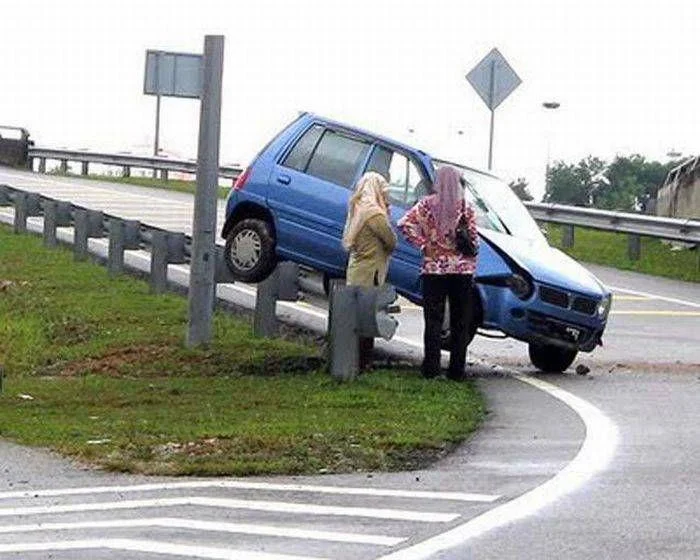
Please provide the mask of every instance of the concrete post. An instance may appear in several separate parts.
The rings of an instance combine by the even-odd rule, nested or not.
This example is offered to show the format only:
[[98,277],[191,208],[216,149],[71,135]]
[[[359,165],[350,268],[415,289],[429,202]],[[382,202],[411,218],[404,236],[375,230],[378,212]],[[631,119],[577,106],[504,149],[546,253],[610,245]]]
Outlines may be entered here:
[[152,293],[160,294],[166,291],[167,287],[168,255],[168,233],[163,231],[153,231],[151,241],[151,256],[150,279],[150,289]]
[[629,234],[628,239],[628,256],[630,260],[636,261],[640,259],[641,255],[641,236],[633,234]]
[[48,247],[57,247],[57,238],[56,234],[57,226],[58,202],[53,200],[44,202],[44,214],[43,235],[44,245]]
[[122,273],[124,269],[124,262],[125,226],[124,222],[118,219],[112,218],[109,222],[108,268],[109,277],[114,277]]
[[337,287],[331,291],[331,303],[332,313],[329,326],[330,340],[330,372],[333,377],[341,381],[348,381],[354,379],[359,370],[359,342],[356,291],[350,287]]
[[574,231],[574,225],[562,225],[562,246],[565,248],[570,248],[574,246],[574,238],[575,240]]
[[276,307],[278,292],[279,270],[277,267],[270,276],[265,280],[257,285],[255,309],[254,313],[253,330],[253,336],[269,338],[273,337],[278,333],[276,314]]
[[74,256],[74,261],[83,261],[87,259],[88,255],[88,239],[91,237],[102,237],[103,233],[103,225],[104,217],[102,212],[77,207],[74,211],[74,240],[73,244]]
[[13,229],[14,233],[26,233],[27,229],[28,205],[28,197],[27,193],[17,191],[15,194],[14,203],[14,212],[15,210]]

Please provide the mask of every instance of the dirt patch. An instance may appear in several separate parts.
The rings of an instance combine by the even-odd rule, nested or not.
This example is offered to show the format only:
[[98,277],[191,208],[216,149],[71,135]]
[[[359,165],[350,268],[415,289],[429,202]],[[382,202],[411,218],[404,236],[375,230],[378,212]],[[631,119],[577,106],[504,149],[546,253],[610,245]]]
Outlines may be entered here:
[[173,348],[166,345],[144,345],[117,349],[109,352],[99,357],[90,357],[73,362],[55,364],[46,370],[45,374],[69,377],[89,373],[105,375],[115,377],[121,377],[130,365],[159,361],[173,352]]

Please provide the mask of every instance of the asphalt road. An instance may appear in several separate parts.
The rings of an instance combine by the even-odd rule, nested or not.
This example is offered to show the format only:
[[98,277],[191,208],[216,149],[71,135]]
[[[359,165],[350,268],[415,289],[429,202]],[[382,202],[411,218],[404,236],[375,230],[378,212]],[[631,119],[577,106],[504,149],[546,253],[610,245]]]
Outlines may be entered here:
[[[615,291],[615,299],[603,347],[578,359],[592,368],[588,375],[513,376],[518,373],[533,374],[523,345],[513,341],[476,339],[469,352],[492,411],[481,433],[432,469],[420,472],[253,480],[263,485],[250,487],[231,479],[175,488],[172,481],[119,476],[86,470],[43,452],[0,442],[0,558],[94,558],[98,548],[100,558],[159,558],[165,556],[194,558],[408,558],[650,558],[687,559],[700,557],[700,422],[700,286],[596,267],[590,268]],[[0,170],[0,183],[31,189],[155,225],[188,231],[191,225],[191,196]],[[417,355],[420,347],[420,310],[404,306],[398,338],[388,345],[392,352]],[[281,314],[322,330],[325,313],[309,303],[280,305]],[[250,306],[252,290],[237,286],[220,287],[219,295]],[[170,267],[174,280],[187,281],[185,267]],[[130,254],[131,265],[146,266],[147,256]],[[8,220],[8,213],[0,208],[0,219]],[[137,485],[163,483],[146,488]]]

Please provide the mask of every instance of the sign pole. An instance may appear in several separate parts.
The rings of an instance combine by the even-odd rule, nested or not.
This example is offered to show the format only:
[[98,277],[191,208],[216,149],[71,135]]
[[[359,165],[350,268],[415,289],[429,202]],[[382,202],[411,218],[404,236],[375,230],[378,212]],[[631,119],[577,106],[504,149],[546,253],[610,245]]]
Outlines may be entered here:
[[[156,114],[155,125],[154,144],[154,148],[153,155],[157,157],[159,154],[159,140],[160,120],[161,100],[161,96],[159,93],[156,98]],[[155,168],[153,171],[153,176],[155,179],[157,175],[157,171]]]
[[489,105],[491,110],[490,129],[489,147],[488,164],[488,170],[492,169],[493,140],[494,136],[495,109],[494,104],[494,96],[496,75],[495,60],[491,60],[490,67]]
[[188,298],[189,310],[186,346],[193,347],[210,343],[212,336],[212,323],[216,283],[215,278],[216,249],[215,245],[219,162],[220,122],[221,110],[224,36],[206,35],[204,49],[200,117],[197,176],[193,225],[193,243],[190,270],[190,282]]

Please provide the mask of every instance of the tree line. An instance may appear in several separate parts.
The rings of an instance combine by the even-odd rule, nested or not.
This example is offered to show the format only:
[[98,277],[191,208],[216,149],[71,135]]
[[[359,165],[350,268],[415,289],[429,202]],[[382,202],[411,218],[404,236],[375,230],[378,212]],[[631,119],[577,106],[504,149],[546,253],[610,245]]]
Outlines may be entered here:
[[[681,163],[682,160],[675,160],[664,163],[649,160],[638,154],[628,156],[618,156],[610,163],[591,155],[574,164],[557,161],[548,168],[545,196],[542,201],[562,204],[625,211],[644,211],[649,201],[655,199],[657,191],[662,185],[669,170]],[[509,183],[511,187],[522,200],[528,201],[534,199],[528,189],[528,183],[523,177]]]

